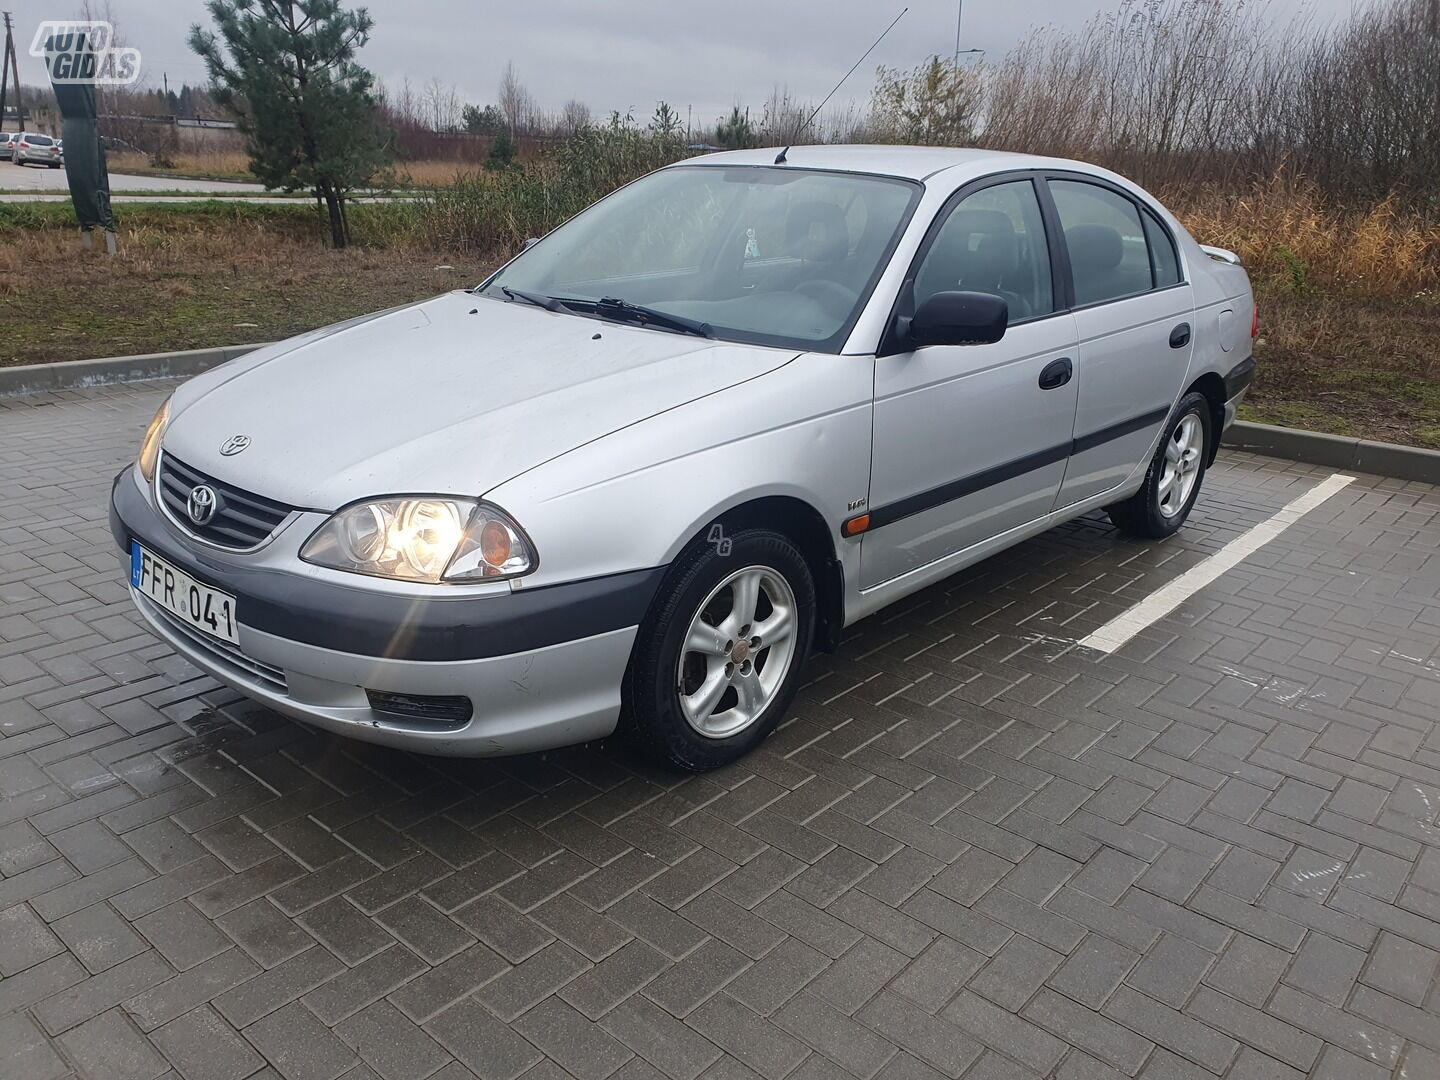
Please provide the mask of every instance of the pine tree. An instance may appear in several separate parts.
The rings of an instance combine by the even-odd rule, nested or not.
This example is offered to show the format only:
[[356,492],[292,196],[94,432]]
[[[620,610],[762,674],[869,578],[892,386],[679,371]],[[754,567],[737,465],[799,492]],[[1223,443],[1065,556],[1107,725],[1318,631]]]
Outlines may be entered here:
[[373,75],[354,61],[355,52],[367,42],[373,22],[365,10],[345,11],[337,0],[209,0],[207,7],[219,33],[193,25],[189,45],[206,62],[217,103],[234,111],[248,138],[252,172],[269,188],[313,190],[327,208],[333,246],[342,248],[349,240],[343,202],[350,191],[368,182],[389,157],[384,138],[377,124]]

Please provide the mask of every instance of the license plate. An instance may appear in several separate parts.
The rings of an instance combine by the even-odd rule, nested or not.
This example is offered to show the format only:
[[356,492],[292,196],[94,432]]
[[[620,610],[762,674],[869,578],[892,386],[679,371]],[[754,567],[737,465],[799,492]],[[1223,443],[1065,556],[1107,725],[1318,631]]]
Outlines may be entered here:
[[239,644],[235,615],[236,601],[234,597],[198,581],[184,571],[146,550],[136,541],[131,542],[131,583],[134,588],[160,607],[201,632],[233,644]]

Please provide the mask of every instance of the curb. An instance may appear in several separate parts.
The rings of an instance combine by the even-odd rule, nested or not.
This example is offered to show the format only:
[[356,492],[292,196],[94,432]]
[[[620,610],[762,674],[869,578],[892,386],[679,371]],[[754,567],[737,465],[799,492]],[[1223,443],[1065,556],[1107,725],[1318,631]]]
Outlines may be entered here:
[[246,354],[270,342],[213,348],[0,368],[0,396],[16,395],[81,388],[112,383],[190,376]]
[[1342,469],[1350,469],[1405,480],[1440,484],[1440,451],[1319,433],[1264,424],[1236,421],[1222,436],[1222,445],[1229,448],[1306,463]]

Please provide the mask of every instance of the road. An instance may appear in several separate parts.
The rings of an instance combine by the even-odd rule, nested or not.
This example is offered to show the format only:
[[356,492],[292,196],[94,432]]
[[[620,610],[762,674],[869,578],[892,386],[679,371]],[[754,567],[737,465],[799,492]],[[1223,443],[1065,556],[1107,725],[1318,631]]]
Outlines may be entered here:
[[[1190,523],[1165,544],[1126,542],[1096,515],[1029,541],[850,629],[838,654],[812,660],[791,721],[747,761],[702,778],[663,774],[610,744],[504,761],[427,761],[313,732],[224,691],[150,635],[129,602],[104,510],[110,475],[127,463],[168,385],[139,384],[0,401],[0,1036],[10,1076],[187,1077],[677,1078],[1045,1078],[1435,1080],[1440,1066],[1440,490],[1363,475],[1344,486],[1328,470],[1224,453]],[[1287,527],[1108,654],[1077,645],[1297,503]]]
[[[110,173],[112,204],[149,204],[194,202],[198,198],[223,197],[228,201],[251,203],[272,203],[281,197],[309,204],[313,198],[305,192],[286,197],[267,193],[261,184],[218,181],[180,179],[115,173]],[[64,170],[55,170],[33,166],[15,166],[12,162],[0,161],[0,203],[67,203],[69,198]],[[403,201],[408,196],[374,195],[359,191],[350,197],[352,201],[381,202]],[[193,194],[145,194],[161,192],[185,192]]]
[[[261,184],[222,181],[178,179],[111,172],[109,177],[112,193],[147,191],[173,191],[230,194],[263,194],[265,190]],[[0,190],[18,189],[39,194],[52,193],[64,197],[68,190],[64,169],[53,169],[31,165],[16,165],[10,161],[0,161]],[[24,196],[12,196],[10,200],[15,201]]]

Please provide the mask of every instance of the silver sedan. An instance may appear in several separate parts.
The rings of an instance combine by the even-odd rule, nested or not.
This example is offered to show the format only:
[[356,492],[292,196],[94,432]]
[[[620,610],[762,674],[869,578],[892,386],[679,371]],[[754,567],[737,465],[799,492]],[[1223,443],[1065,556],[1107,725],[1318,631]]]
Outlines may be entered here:
[[135,602],[154,630],[203,670],[267,706],[329,731],[422,753],[484,755],[537,750],[607,736],[619,726],[644,750],[685,769],[728,763],[764,739],[786,714],[811,651],[834,648],[844,627],[994,552],[1101,506],[1125,533],[1159,539],[1181,527],[1251,376],[1255,310],[1248,278],[1233,254],[1200,246],[1161,204],[1123,177],[1078,162],[944,148],[822,146],[711,155],[668,167],[624,187],[542,238],[478,286],[273,344],[186,382],[154,417],[136,463],[115,479],[111,521]]

